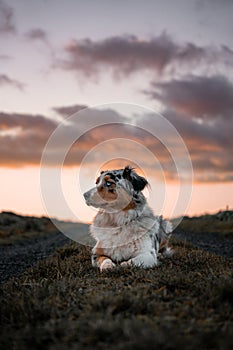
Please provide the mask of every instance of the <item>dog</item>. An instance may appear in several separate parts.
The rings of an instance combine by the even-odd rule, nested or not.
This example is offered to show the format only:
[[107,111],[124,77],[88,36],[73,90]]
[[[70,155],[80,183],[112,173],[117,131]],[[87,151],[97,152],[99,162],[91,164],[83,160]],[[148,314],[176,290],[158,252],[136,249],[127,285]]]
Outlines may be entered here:
[[159,265],[158,257],[159,253],[166,257],[170,257],[173,253],[172,249],[168,246],[168,241],[172,233],[172,224],[160,216],[155,216],[148,205],[145,197],[142,192],[144,188],[148,185],[148,181],[143,177],[138,175],[132,167],[127,166],[123,169],[102,171],[96,181],[96,186],[84,194],[85,201],[88,206],[92,206],[99,209],[90,228],[91,235],[97,241],[92,251],[92,265],[99,268],[101,272],[105,270],[113,268],[118,265],[125,266],[138,266],[144,268],[150,268]]

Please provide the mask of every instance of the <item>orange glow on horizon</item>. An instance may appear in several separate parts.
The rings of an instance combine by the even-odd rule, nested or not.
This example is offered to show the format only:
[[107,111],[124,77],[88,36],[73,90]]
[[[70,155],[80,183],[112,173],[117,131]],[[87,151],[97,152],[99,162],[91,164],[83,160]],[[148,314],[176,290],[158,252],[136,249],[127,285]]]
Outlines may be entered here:
[[[11,211],[24,215],[47,216],[46,211],[42,204],[40,190],[39,167],[28,167],[26,168],[1,168],[1,187],[0,210]],[[212,213],[226,209],[226,206],[233,207],[232,199],[233,189],[233,183],[227,183],[211,184],[207,183],[205,184],[194,184],[192,198],[186,213],[181,213],[189,216],[198,215],[205,213]],[[79,194],[77,188],[78,184],[71,180],[75,179],[77,169],[66,169],[64,177],[66,192],[66,200],[72,202],[71,207],[82,209],[82,214],[83,222],[90,222],[95,213],[91,208],[85,206],[82,196],[82,192],[91,186],[87,181],[86,186]],[[175,194],[177,187],[173,182],[168,182],[166,190],[170,193],[171,197]],[[62,214],[55,216],[59,219],[67,219],[75,220],[75,217],[62,217]],[[152,191],[157,191],[159,183],[155,183],[152,187]],[[168,213],[163,212],[165,217]]]

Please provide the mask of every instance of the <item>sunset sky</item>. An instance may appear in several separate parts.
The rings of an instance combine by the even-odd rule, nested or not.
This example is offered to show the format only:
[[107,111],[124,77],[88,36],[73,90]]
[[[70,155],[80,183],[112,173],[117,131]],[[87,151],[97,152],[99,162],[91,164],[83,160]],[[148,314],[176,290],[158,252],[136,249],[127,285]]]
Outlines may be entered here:
[[[9,210],[24,214],[49,215],[67,219],[90,221],[95,211],[85,206],[81,193],[93,185],[99,169],[109,166],[124,166],[128,161],[137,166],[144,175],[148,177],[151,185],[146,194],[155,211],[170,216],[185,214],[191,215],[217,211],[233,205],[233,51],[232,32],[233,0],[201,0],[148,0],[144,1],[132,0],[88,0],[84,1],[74,0],[0,0],[0,210]],[[41,200],[40,161],[46,144],[55,129],[63,122],[68,131],[51,150],[55,159],[49,161],[43,174],[48,179],[49,195],[54,198],[53,185],[57,172],[56,158],[62,145],[74,135],[85,129],[85,125],[92,122],[99,126],[87,132],[80,132],[81,138],[70,147],[62,171],[62,184],[64,192],[64,200],[71,211],[66,211],[55,197],[53,208],[45,208]],[[185,143],[192,162],[193,172],[193,190],[187,210],[181,207],[174,209],[180,184],[176,165],[171,153],[178,151],[178,143],[168,135],[161,135],[156,112],[163,116],[178,132]],[[68,117],[80,110],[80,117],[73,126]],[[109,117],[115,124],[101,126]],[[169,150],[160,141],[162,137],[169,145]],[[128,107],[118,110],[116,102]],[[179,161],[184,156],[180,153]]]

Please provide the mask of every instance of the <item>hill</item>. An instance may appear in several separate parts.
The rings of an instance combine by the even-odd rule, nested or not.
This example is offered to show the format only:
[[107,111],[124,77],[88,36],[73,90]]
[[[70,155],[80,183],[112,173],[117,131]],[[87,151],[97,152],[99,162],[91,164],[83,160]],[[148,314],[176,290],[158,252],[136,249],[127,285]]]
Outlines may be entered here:
[[[191,217],[185,216],[180,223],[177,228],[186,232],[203,234],[204,233],[218,234],[220,236],[227,238],[233,238],[233,211],[229,210],[224,211],[220,211],[215,214],[206,214],[198,216]],[[174,224],[180,218],[173,220]]]
[[0,212],[0,244],[14,243],[20,239],[25,238],[57,232],[57,230],[50,219],[46,217],[23,216],[12,212],[6,211]]

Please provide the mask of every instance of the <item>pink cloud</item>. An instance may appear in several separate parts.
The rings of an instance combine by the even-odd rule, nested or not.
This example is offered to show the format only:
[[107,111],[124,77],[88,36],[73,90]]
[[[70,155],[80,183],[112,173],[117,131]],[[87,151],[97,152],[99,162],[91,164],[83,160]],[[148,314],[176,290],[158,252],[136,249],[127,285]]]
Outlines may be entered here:
[[26,85],[23,83],[15,79],[10,78],[8,75],[4,74],[0,74],[0,86],[4,87],[5,86],[10,86],[18,89],[22,91],[22,89],[23,91]]
[[227,47],[214,48],[212,47],[202,47],[192,43],[187,43],[181,44],[174,41],[167,33],[163,33],[150,39],[141,39],[136,36],[120,36],[112,37],[97,41],[89,39],[81,40],[73,40],[65,46],[64,50],[66,57],[55,62],[55,66],[59,67],[63,69],[76,71],[90,77],[99,73],[108,68],[112,70],[114,75],[124,77],[135,72],[144,71],[148,71],[161,74],[165,72],[167,69],[172,70],[176,69],[180,71],[180,67],[191,67],[195,68],[197,65],[206,67],[211,63],[217,62],[232,65],[233,55],[232,51]]
[[14,12],[12,8],[6,3],[4,1],[0,0],[0,34],[12,34],[16,33],[16,30],[14,22]]
[[[232,156],[226,145],[232,144],[232,132],[227,124],[220,120],[216,125],[210,126],[208,123],[200,124],[193,120],[185,119],[183,115],[167,110],[164,116],[171,120],[183,138],[189,150],[193,164],[195,177],[196,181],[210,182],[217,181],[233,181],[232,173],[233,169]],[[0,142],[1,146],[0,163],[2,165],[15,167],[27,165],[39,165],[41,156],[45,146],[50,136],[59,124],[45,116],[2,113],[0,113]],[[119,138],[128,139],[140,143],[151,151],[159,161],[166,175],[167,179],[173,180],[177,177],[175,165],[167,149],[161,144],[159,140],[144,130],[143,129],[127,125],[125,117],[112,110],[105,110],[99,111],[91,109],[86,110],[88,118],[94,118],[100,126],[103,119],[103,115],[109,116],[111,112],[118,124],[106,125],[92,129],[87,133],[83,134],[72,146],[69,151],[65,160],[65,166],[78,166],[89,151],[98,145],[113,138]],[[76,124],[70,125],[60,139],[58,144],[53,147],[52,151],[51,166],[56,165],[56,155],[60,153],[60,148],[69,141],[70,135],[83,128],[84,119]],[[106,144],[103,150],[103,156],[105,160],[111,159],[111,155],[113,151],[111,144]],[[142,115],[142,117],[148,128],[153,127],[153,115]],[[145,168],[152,172],[156,171],[154,165],[149,163],[144,159]],[[133,148],[126,151],[132,151],[132,159],[135,159],[135,152]],[[176,147],[175,142],[173,147]]]

